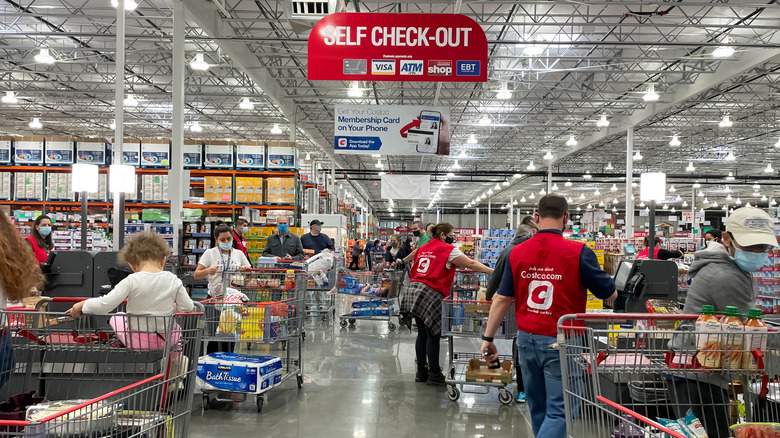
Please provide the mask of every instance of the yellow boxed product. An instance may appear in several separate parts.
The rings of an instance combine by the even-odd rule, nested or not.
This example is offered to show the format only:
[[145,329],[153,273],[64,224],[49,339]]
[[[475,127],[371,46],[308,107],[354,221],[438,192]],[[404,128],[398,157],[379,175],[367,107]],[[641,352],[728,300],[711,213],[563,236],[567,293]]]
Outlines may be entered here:
[[250,178],[236,177],[236,202],[240,203],[244,203],[248,202],[247,200],[246,187],[247,185],[246,180]]
[[206,176],[204,179],[204,200],[207,202],[216,202],[216,189],[217,181],[216,177]]
[[254,189],[255,203],[262,204],[266,203],[265,196],[264,184],[265,178],[255,178],[254,185]]
[[221,202],[233,202],[233,182],[232,177],[223,177],[222,180],[223,194],[222,192]]
[[245,310],[246,314],[243,318],[241,324],[241,330],[240,341],[252,341],[263,340],[265,316],[265,308],[262,306],[248,306]]

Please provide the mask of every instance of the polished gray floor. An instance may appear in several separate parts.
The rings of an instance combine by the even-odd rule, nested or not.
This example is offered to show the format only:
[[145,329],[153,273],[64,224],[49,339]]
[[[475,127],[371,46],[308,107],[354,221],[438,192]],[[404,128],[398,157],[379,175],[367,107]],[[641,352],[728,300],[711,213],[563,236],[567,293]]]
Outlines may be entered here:
[[[307,339],[304,345],[304,386],[298,389],[294,379],[268,392],[262,413],[258,413],[253,398],[243,402],[211,402],[208,409],[203,413],[200,395],[195,398],[189,437],[232,437],[236,436],[291,437],[531,437],[530,419],[526,405],[501,405],[495,390],[485,395],[463,394],[458,402],[449,402],[444,389],[414,382],[414,335],[407,329],[390,332],[385,321],[358,321],[354,328],[343,329],[307,320]],[[478,349],[476,340],[458,340],[456,350],[474,352]],[[442,364],[446,361],[446,344],[442,343]],[[272,347],[270,354],[281,355],[277,347]]]

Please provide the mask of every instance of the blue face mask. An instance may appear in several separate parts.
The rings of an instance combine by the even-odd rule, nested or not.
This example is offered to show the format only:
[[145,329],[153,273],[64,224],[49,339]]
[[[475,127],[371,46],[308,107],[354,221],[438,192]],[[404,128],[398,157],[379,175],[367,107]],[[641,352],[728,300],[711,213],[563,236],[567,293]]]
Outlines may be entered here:
[[221,250],[227,251],[231,249],[232,247],[232,242],[224,243],[221,242],[218,244]]
[[51,232],[51,227],[40,227],[39,230],[38,230],[41,235],[45,237],[49,235]]
[[757,253],[747,252],[737,248],[734,256],[734,260],[741,270],[751,273],[762,267],[768,261],[768,253]]
[[289,225],[287,224],[278,224],[278,231],[282,233],[284,233],[288,232],[289,228]]
[[242,230],[242,234],[247,234],[249,230],[249,228],[247,227],[243,227]]

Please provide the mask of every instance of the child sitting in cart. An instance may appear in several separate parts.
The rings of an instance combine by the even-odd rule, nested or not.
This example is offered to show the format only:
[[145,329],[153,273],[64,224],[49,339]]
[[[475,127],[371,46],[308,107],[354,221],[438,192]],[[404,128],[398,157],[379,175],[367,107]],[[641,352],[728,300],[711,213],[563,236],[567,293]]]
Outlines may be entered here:
[[[128,264],[134,272],[123,280],[109,293],[104,296],[93,298],[77,303],[66,312],[77,319],[86,314],[106,314],[115,309],[126,300],[127,315],[119,312],[110,319],[110,324],[116,333],[118,339],[129,349],[142,351],[161,350],[165,348],[165,337],[166,329],[165,318],[155,318],[159,316],[170,316],[176,313],[190,312],[193,308],[193,303],[181,281],[175,274],[163,270],[166,258],[170,253],[170,249],[165,240],[154,232],[145,231],[138,234],[122,249],[118,256],[119,263]],[[181,336],[179,326],[173,328],[170,344],[177,351]]]

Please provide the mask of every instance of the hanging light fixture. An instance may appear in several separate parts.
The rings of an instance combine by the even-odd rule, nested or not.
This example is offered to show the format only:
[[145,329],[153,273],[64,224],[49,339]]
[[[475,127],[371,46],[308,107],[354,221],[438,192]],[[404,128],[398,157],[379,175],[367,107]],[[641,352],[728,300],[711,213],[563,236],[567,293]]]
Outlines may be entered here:
[[614,207],[611,209],[613,210],[611,211],[616,213],[617,212],[617,208],[615,207]]
[[12,91],[6,91],[4,96],[0,99],[2,103],[9,104],[16,104],[18,103],[18,99],[14,92]]
[[691,186],[695,189],[697,189],[701,188],[701,185],[697,179],[694,184]]
[[478,124],[481,125],[486,126],[491,125],[492,121],[490,117],[486,114],[485,114],[479,119]]
[[751,206],[750,202],[747,202],[746,205],[747,208],[750,208]]
[[[478,141],[475,135],[475,134],[471,133],[467,140],[468,145],[469,144],[477,144]],[[465,153],[465,152],[466,151],[462,152]]]
[[757,197],[761,196],[761,194],[757,189],[752,195],[753,197]]
[[487,195],[490,196],[494,194],[494,191],[491,189],[493,188],[489,189],[488,188]]
[[588,180],[589,180],[593,177],[592,176],[589,172],[590,171],[585,171],[587,172],[583,175],[583,179]]
[[270,131],[271,134],[278,135],[282,134],[282,130],[279,126],[278,124],[274,124]]
[[531,57],[538,56],[544,53],[544,49],[545,50],[543,46],[539,44],[533,44],[531,45],[526,45],[523,50],[523,55]]
[[728,185],[727,185],[725,189],[724,190],[725,193],[731,193],[732,191]]
[[684,201],[682,205],[682,207],[688,207],[688,205],[687,201]]
[[123,102],[125,107],[135,107],[139,104],[137,98],[136,100],[133,94],[128,94],[126,98],[125,98]]
[[677,147],[681,145],[681,143],[677,134],[674,134],[670,142],[669,141],[669,145],[673,147]]
[[777,148],[780,148],[780,137],[777,142],[776,142],[774,146]]
[[380,169],[383,168],[383,164],[381,159],[380,157],[376,163],[375,162],[375,167]]
[[453,164],[452,168],[456,170],[460,169],[461,167],[458,162],[458,160],[455,160],[454,164]]
[[646,203],[645,205],[644,201],[641,201],[639,205],[639,207],[645,207]]
[[662,207],[663,210],[668,210],[669,208],[668,204],[664,204]]
[[724,58],[733,56],[735,52],[735,48],[729,44],[734,42],[733,38],[727,36],[722,39],[722,45],[718,47],[713,51],[712,55],[717,58]]
[[614,204],[618,204],[619,202],[620,201],[616,198],[614,198],[612,202]]
[[732,181],[736,178],[734,177],[732,172],[729,172],[727,177],[726,178],[727,181]]
[[705,197],[703,201],[702,201],[705,205],[708,204],[709,204],[708,198]]
[[359,86],[359,82],[354,80],[351,84],[350,88],[348,90],[348,97],[357,98],[363,97],[364,93],[362,89]]
[[576,211],[579,211],[577,212],[581,211],[581,207],[579,205],[576,209]]
[[611,122],[607,119],[607,115],[606,114],[602,114],[599,119],[596,123],[597,127],[604,128],[609,126]]
[[513,92],[508,89],[508,85],[505,81],[499,90],[498,90],[496,94],[496,98],[504,100],[513,98],[512,97],[512,93]]
[[773,206],[777,205],[777,203],[773,197],[770,202],[770,205]]
[[605,169],[609,171],[614,170],[614,168],[610,160],[607,165]]
[[736,205],[741,205],[742,203],[741,198],[740,200],[739,196],[735,202]]
[[41,48],[38,54],[34,56],[35,63],[50,65],[55,63],[55,58],[50,55],[48,48]]
[[682,199],[683,198],[679,195],[678,194],[675,198],[675,202],[680,202]]
[[594,191],[594,195],[596,196],[600,196],[601,193],[599,189],[598,188]]
[[209,64],[204,59],[204,54],[198,53],[190,63],[191,69],[198,71],[207,71],[209,68]]
[[545,196],[547,194],[545,189],[543,187],[539,192],[539,193],[541,196]]
[[764,195],[761,197],[761,201],[766,201],[769,199],[765,196],[767,195]]
[[518,201],[519,200],[515,199],[512,201],[512,205],[516,205],[514,206],[518,205]]
[[[124,7],[125,11],[130,12],[137,8],[138,4],[135,0],[125,0],[124,3]],[[111,4],[113,8],[118,8],[118,0],[111,0]]]
[[729,114],[725,114],[722,119],[719,123],[719,127],[724,128],[729,128],[733,126],[733,122],[731,121],[730,116]]
[[462,149],[460,153],[456,158],[463,159],[467,159],[468,157],[468,156],[465,150]]
[[531,171],[535,171],[536,170],[536,166],[534,165],[533,161],[529,161],[529,165],[527,166],[527,170]]
[[200,125],[198,121],[194,121],[190,126],[190,131],[193,132],[202,132],[203,130],[202,126]]
[[671,210],[672,213],[675,213],[676,211],[675,207],[672,207]]
[[116,126],[115,119],[113,119],[109,126],[111,130],[115,130],[116,128]]
[[697,195],[699,197],[705,197],[704,193],[702,192],[704,191],[699,191]]
[[43,125],[41,123],[39,118],[36,117],[32,119],[32,120],[28,125],[31,129],[36,130],[42,129]]
[[686,166],[686,171],[689,172],[694,172],[696,169],[693,165],[692,161],[691,163],[690,161],[687,167]]
[[726,196],[725,200],[726,198],[726,201],[732,201],[733,199],[733,198],[730,193]]
[[520,202],[524,203],[527,202],[526,198],[527,197],[523,196],[520,201]]
[[310,152],[307,152],[305,157],[304,160],[306,161],[310,161],[311,159],[311,157]]
[[545,154],[543,158],[548,161],[552,160],[553,159],[553,155],[552,155],[550,150],[548,150],[546,154]]
[[239,105],[240,108],[244,110],[252,110],[254,106],[253,102],[251,102],[249,97],[244,97]]
[[643,96],[643,100],[646,102],[654,102],[658,101],[660,97],[659,95],[655,90],[655,84],[651,83],[648,86],[648,87]]
[[673,184],[669,189],[668,191],[672,193],[675,193],[676,191],[676,189]]
[[521,176],[519,173],[516,173],[513,175],[513,179],[517,179],[522,177]]
[[610,191],[614,192],[618,190],[617,186],[615,185],[617,184],[613,184],[611,188],[610,187]]
[[641,161],[643,158],[639,150],[636,150],[634,155],[633,158],[634,161]]
[[554,191],[558,191],[559,190],[559,186],[558,188],[557,183],[554,183],[552,187],[550,188]]
[[774,173],[774,169],[772,167],[771,163],[768,163],[766,168],[764,169],[764,173],[765,173],[769,174]]
[[736,158],[732,151],[729,151],[724,159],[726,161],[735,161],[736,159]]
[[570,135],[569,139],[566,141],[566,145],[572,147],[576,146],[578,143],[574,135]]
[[572,183],[570,179],[569,179],[564,183],[565,187],[571,187],[572,185]]
[[593,208],[592,204],[589,203],[586,208],[589,210],[593,209]]
[[530,199],[532,200],[536,198],[535,194],[533,193],[532,192],[529,196],[529,200]]
[[584,194],[580,194],[579,199],[583,200],[587,198],[586,197]]

